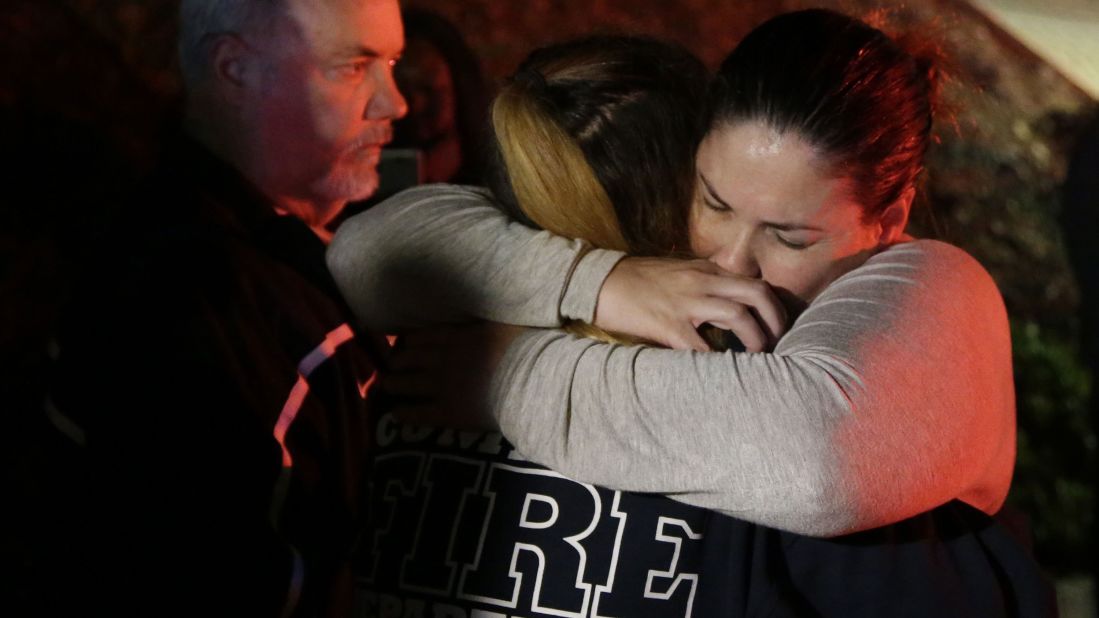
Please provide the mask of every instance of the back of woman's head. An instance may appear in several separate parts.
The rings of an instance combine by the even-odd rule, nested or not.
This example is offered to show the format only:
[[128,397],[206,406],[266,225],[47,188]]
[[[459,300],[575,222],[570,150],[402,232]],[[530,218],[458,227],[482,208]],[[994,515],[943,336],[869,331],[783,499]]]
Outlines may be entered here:
[[910,53],[881,31],[857,19],[831,11],[815,9],[783,14],[755,28],[723,62],[711,91],[710,127],[745,121],[760,121],[779,132],[794,131],[818,149],[830,173],[853,179],[857,199],[868,219],[901,198],[918,177],[929,142],[938,85],[933,53]]
[[704,128],[705,68],[692,54],[676,46],[646,38],[603,35],[551,46],[533,52],[500,92],[491,110],[498,154],[493,188],[499,198],[523,219],[561,235],[584,238],[597,246],[646,255],[666,254],[686,246],[686,214],[695,188],[694,156]]

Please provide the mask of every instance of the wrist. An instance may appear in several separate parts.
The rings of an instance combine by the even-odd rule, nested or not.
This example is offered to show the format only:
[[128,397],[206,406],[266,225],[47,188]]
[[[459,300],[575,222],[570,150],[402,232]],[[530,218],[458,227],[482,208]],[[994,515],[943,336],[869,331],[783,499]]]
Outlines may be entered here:
[[603,290],[609,277],[626,255],[618,251],[592,249],[582,256],[575,264],[567,280],[559,305],[559,315],[562,320],[576,320],[596,325],[598,308],[603,296]]

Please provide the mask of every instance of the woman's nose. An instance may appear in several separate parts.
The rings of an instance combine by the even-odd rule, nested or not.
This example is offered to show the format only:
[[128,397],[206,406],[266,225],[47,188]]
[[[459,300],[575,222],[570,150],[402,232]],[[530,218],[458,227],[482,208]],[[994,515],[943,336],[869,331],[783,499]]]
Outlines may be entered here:
[[711,259],[715,263],[723,269],[729,272],[746,277],[758,278],[761,274],[758,261],[756,257],[750,233],[742,233],[728,239],[722,247]]

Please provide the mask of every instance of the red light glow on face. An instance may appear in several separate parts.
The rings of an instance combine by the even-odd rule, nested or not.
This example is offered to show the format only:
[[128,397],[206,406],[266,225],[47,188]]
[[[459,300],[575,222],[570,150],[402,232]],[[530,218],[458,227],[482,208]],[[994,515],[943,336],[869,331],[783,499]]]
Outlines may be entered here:
[[288,0],[286,15],[255,46],[264,66],[258,86],[250,91],[244,106],[256,123],[253,153],[260,187],[275,197],[317,204],[334,202],[339,205],[371,195],[378,186],[376,168],[382,146],[391,139],[391,122],[407,113],[407,104],[396,87],[392,70],[405,45],[398,3],[394,0],[320,2]]

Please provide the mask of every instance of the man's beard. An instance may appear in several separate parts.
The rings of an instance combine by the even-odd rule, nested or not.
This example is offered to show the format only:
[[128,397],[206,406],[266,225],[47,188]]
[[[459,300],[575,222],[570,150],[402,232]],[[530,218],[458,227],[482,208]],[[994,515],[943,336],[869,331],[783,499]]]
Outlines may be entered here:
[[352,150],[344,154],[326,175],[313,183],[312,190],[315,195],[324,200],[334,202],[349,202],[362,200],[371,196],[379,187],[379,179],[377,171],[377,161],[366,160],[371,156],[364,150]]

